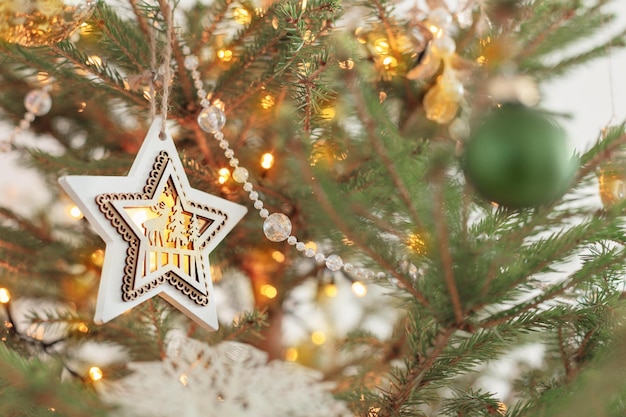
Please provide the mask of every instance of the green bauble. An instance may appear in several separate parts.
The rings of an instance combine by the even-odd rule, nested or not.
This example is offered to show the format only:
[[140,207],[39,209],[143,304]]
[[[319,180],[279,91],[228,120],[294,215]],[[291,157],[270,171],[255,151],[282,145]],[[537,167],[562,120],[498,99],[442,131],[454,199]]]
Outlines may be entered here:
[[578,158],[570,158],[565,132],[545,114],[521,105],[513,104],[506,104],[487,115],[482,124],[475,129],[466,146],[464,157],[464,167],[467,179],[486,198],[501,205],[514,208],[531,207],[548,203],[559,197],[567,190],[578,166]]

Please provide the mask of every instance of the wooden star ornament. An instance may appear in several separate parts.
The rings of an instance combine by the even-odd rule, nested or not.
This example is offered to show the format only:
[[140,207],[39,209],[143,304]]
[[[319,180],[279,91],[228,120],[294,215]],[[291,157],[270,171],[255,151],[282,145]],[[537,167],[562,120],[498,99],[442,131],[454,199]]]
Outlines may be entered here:
[[67,176],[60,178],[59,182],[105,242],[106,248],[94,321],[98,323],[106,322],[156,295],[161,296],[203,327],[214,330],[218,328],[218,323],[208,255],[247,213],[246,207],[192,188],[189,183],[169,132],[160,137],[161,120],[157,118],[153,122],[129,172],[125,177],[103,176]]

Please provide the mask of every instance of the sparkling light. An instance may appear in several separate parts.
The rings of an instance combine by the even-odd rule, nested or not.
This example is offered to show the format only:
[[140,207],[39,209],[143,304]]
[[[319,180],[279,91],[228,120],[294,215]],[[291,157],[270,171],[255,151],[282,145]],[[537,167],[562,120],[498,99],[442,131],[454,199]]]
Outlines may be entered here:
[[91,261],[95,266],[100,267],[103,265],[104,261],[104,251],[101,249],[97,249],[92,253],[90,257]]
[[102,66],[102,58],[96,55],[91,55],[89,56],[88,57],[86,63],[88,65],[98,66]]
[[224,62],[228,62],[232,60],[233,56],[233,54],[232,50],[228,49],[219,49],[216,54],[218,58],[219,59]]
[[416,233],[411,233],[406,241],[407,246],[416,253],[424,255],[426,252],[426,244],[424,240],[420,235]]
[[237,8],[233,10],[233,18],[237,23],[242,25],[246,25],[250,23],[252,18],[250,11],[243,7],[237,7]]
[[7,288],[0,288],[0,303],[5,304],[9,302],[11,298],[10,293]]
[[336,297],[338,293],[338,289],[336,285],[334,284],[328,284],[324,286],[324,293],[327,297],[332,298]]
[[292,347],[287,349],[284,354],[284,359],[287,361],[291,362],[295,362],[298,358],[298,351],[297,349]]
[[352,285],[352,290],[357,297],[364,297],[367,293],[367,288],[365,284],[363,282],[359,281],[355,281]]
[[98,367],[94,366],[89,369],[88,374],[91,380],[94,381],[98,381],[102,379],[103,378],[103,374],[102,370]]
[[261,107],[266,110],[270,109],[271,108],[275,105],[275,99],[272,95],[266,94],[261,100]]
[[78,331],[82,333],[88,333],[89,331],[89,330],[88,326],[84,323],[80,323],[77,328]]
[[231,176],[230,171],[228,168],[221,168],[218,172],[219,177],[218,178],[218,183],[220,184],[224,184],[230,177]]
[[324,344],[326,340],[326,337],[324,333],[320,331],[314,331],[311,335],[311,340],[314,344],[319,346],[320,345]]
[[330,120],[334,119],[336,115],[336,111],[334,107],[325,107],[320,110],[320,115],[322,119],[326,120]]
[[78,220],[83,218],[84,217],[80,209],[76,206],[71,206],[69,209],[69,215],[74,219]]
[[352,70],[354,67],[354,62],[351,58],[347,58],[349,59],[343,61],[339,61],[338,64],[341,69],[348,70]]
[[282,252],[278,251],[274,251],[271,256],[276,262],[280,263],[284,262],[285,258],[285,256]]
[[383,60],[382,62],[385,69],[389,70],[394,68],[397,67],[398,63],[396,58],[391,56],[386,56]]
[[277,295],[277,290],[273,285],[269,284],[263,284],[260,289],[260,293],[269,299],[274,299]]
[[269,153],[264,153],[261,157],[260,166],[265,169],[270,169],[273,165],[275,160],[273,154]]
[[382,55],[388,55],[390,51],[390,46],[388,40],[385,38],[377,38],[373,43],[373,47],[377,54]]

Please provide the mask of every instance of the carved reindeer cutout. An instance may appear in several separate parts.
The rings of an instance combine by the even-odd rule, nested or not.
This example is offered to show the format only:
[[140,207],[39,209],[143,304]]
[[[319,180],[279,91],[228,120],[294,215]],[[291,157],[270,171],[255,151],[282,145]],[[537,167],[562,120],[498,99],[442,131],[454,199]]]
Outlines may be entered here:
[[169,207],[162,201],[150,208],[153,212],[158,214],[158,217],[147,220],[143,223],[150,245],[156,246],[158,241],[158,246],[164,246],[164,242],[166,241],[164,234],[166,230],[166,227],[169,221]]

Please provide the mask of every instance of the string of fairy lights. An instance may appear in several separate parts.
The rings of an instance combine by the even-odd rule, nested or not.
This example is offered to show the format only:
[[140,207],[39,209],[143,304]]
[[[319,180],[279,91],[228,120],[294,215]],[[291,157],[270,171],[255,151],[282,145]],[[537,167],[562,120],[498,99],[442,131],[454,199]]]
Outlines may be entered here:
[[[359,298],[367,295],[367,286],[364,281],[370,279],[391,279],[386,273],[373,271],[353,265],[335,254],[324,255],[315,242],[301,242],[291,232],[291,222],[287,216],[281,213],[269,213],[252,183],[248,181],[249,173],[239,162],[221,130],[226,121],[222,102],[210,102],[198,69],[199,61],[187,46],[183,46],[186,68],[192,76],[202,108],[198,120],[199,126],[214,137],[228,160],[230,168],[223,167],[218,170],[217,183],[222,184],[233,181],[241,184],[264,221],[263,229],[266,236],[270,241],[278,242],[285,241],[306,257],[325,265],[327,269],[334,272],[343,270],[351,281],[352,292]],[[464,136],[466,125],[461,118],[459,122],[450,118],[451,113],[456,114],[463,97],[463,87],[450,63],[456,47],[449,31],[453,21],[451,13],[436,9],[427,17],[425,25],[431,36],[432,44],[425,52],[427,56],[419,66],[424,71],[408,75],[414,79],[427,76],[426,72],[443,62],[444,72],[437,80],[430,96],[430,103],[425,103],[428,118],[442,124],[450,124],[450,136]],[[389,77],[398,71],[398,54],[413,46],[413,41],[406,39],[391,40],[377,32],[366,33],[360,28],[354,32],[359,42],[368,44],[375,55],[377,68]],[[28,93],[24,102],[26,112],[6,142],[0,142],[1,149],[10,149],[17,135],[28,129],[36,117],[45,115],[51,110],[52,100],[50,95],[53,83],[47,80]],[[233,9],[234,22],[243,25],[249,24],[254,13],[263,13],[259,10],[251,11],[241,5]],[[10,313],[10,294],[6,288],[0,288],[0,301],[5,307],[8,318],[4,325],[19,335]],[[215,58],[225,66],[235,59],[234,51],[226,45],[215,50]],[[271,94],[265,91],[259,98],[260,109],[271,110],[279,100]],[[259,159],[259,164],[263,170],[271,170],[275,163],[275,155],[270,152],[264,152]],[[259,288],[260,296],[273,300],[278,294],[278,289],[268,282]],[[422,251],[426,247],[420,235],[411,235],[407,241],[407,246],[413,250]],[[311,342],[317,345],[323,344],[327,338],[322,331],[311,331]],[[324,294],[331,298],[337,296],[338,288],[333,282],[324,285]],[[92,264],[102,266],[104,252],[99,248],[91,256]],[[78,220],[84,217],[77,206],[70,206],[68,210],[70,217]],[[322,109],[322,118],[329,120],[336,116],[335,108],[329,107]],[[354,70],[355,62],[348,59],[337,63],[345,71]],[[95,367],[88,371],[89,378],[94,381],[102,378],[102,371]],[[402,264],[399,269],[411,275],[417,275],[418,271],[414,265]],[[280,251],[272,251],[272,259],[277,262],[284,262],[286,256]],[[290,348],[284,353],[287,360],[297,360],[297,352]],[[88,57],[88,67],[102,62],[100,57],[93,55]],[[147,100],[152,100],[149,87],[140,85]],[[90,27],[84,22],[78,30],[89,33]],[[24,336],[45,348],[40,339]],[[133,89],[138,86],[126,83],[126,89]],[[81,329],[89,331],[86,323]],[[45,78],[47,74],[39,74]]]

